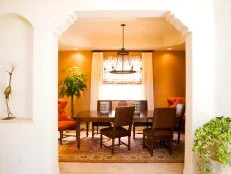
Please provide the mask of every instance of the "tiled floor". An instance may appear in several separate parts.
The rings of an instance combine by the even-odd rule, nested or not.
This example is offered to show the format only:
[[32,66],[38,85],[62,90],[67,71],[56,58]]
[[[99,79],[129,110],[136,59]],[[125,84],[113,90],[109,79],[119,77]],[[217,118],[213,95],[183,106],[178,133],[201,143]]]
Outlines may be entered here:
[[182,174],[183,172],[183,163],[73,163],[61,162],[59,163],[60,169],[60,174]]

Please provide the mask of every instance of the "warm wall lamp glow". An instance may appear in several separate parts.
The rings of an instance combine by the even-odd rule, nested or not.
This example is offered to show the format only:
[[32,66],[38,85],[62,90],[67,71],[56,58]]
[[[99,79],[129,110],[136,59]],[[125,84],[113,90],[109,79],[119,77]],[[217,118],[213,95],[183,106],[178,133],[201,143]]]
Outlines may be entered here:
[[168,47],[167,50],[172,50],[172,48],[170,47]]

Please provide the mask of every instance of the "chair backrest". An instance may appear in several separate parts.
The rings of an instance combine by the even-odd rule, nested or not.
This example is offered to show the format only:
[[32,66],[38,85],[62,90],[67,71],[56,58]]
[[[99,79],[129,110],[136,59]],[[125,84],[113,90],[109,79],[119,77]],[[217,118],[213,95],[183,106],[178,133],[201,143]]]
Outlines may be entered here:
[[127,126],[131,127],[133,121],[134,111],[135,107],[117,107],[115,113],[115,117],[114,128],[122,126]]
[[140,112],[146,112],[148,109],[148,105],[147,100],[141,100],[140,103]]
[[176,116],[182,118],[183,118],[185,111],[185,104],[179,103],[177,103],[176,106]]
[[140,114],[140,112],[147,112],[148,108],[147,110],[148,107],[147,102],[147,100],[135,100],[131,102],[131,106],[134,106],[135,108],[135,112],[133,113],[137,114]]
[[173,129],[175,123],[175,119],[176,109],[174,108],[155,108],[153,118],[153,122],[152,129]]
[[58,121],[64,121],[71,120],[71,119],[70,115],[69,117],[65,110],[66,107],[68,102],[66,99],[58,99]]
[[118,101],[118,107],[124,107],[128,106],[127,102],[125,101]]
[[97,103],[97,111],[98,111],[103,114],[107,114],[112,111],[112,101],[110,100],[98,100]]

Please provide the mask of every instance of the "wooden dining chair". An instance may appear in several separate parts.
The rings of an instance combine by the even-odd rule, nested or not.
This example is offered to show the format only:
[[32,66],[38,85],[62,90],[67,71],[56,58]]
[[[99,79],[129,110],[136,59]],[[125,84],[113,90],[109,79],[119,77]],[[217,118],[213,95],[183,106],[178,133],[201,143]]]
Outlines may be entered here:
[[[137,121],[133,122],[133,137],[135,140],[135,134],[143,134],[141,133],[137,133],[136,131],[136,127],[144,127],[148,128],[150,127],[151,129],[152,123],[152,119],[149,119],[145,121]],[[141,100],[140,102],[139,100],[139,104],[137,104],[138,102],[134,103],[135,109],[135,114],[139,114],[141,112],[147,112],[148,109],[147,100]]]
[[163,142],[163,143],[165,146],[167,142],[168,144],[169,153],[171,154],[172,152],[172,150],[173,132],[175,121],[176,108],[155,108],[153,118],[153,123],[152,128],[144,129],[143,132],[143,148],[147,147],[150,151],[151,156],[153,156],[153,151],[155,147],[155,142],[158,141]]
[[[105,115],[109,114],[112,110],[112,101],[110,100],[98,100],[97,103],[97,111],[101,113],[99,114],[105,114]],[[95,132],[94,127],[96,127],[97,128],[96,133],[97,135],[99,131],[99,127],[110,127],[112,126],[110,122],[98,122],[94,121],[93,123],[92,121],[92,138],[94,138]]]
[[[130,151],[130,144],[131,130],[133,119],[133,118],[135,107],[131,106],[133,107],[117,107],[115,113],[115,121],[113,127],[109,128],[104,128],[100,130],[100,146],[102,149],[102,146],[109,148],[112,150],[112,154],[114,154],[114,146],[123,144],[124,145],[128,146],[128,151]],[[112,139],[112,144],[111,146],[107,146],[103,144],[103,135],[108,137]],[[128,138],[128,144],[125,143],[121,141],[121,137],[125,137],[127,136]],[[118,138],[120,143],[115,145],[115,139]],[[127,129],[123,126],[128,126],[128,129]]]

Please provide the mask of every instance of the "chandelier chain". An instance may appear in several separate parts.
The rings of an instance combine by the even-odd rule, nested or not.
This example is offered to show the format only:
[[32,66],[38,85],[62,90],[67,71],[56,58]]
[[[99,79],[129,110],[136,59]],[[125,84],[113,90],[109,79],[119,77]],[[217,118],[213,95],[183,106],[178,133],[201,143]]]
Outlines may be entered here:
[[123,26],[122,31],[122,48],[124,48],[124,28],[125,24],[121,24],[122,28]]

